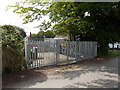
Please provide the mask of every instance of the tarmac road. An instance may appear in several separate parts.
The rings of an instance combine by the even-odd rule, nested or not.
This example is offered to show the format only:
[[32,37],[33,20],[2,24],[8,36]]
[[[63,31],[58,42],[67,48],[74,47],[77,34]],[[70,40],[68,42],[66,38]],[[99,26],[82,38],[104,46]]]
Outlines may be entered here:
[[61,70],[56,70],[56,72],[62,72],[62,73],[50,75],[46,75],[40,72],[27,72],[28,76],[23,76],[25,75],[20,74],[23,79],[19,82],[16,82],[20,80],[17,79],[15,79],[15,81],[5,85],[5,83],[3,84],[3,88],[118,88],[118,60],[120,60],[117,56],[116,58],[114,58],[106,60],[98,60],[95,62],[83,63],[85,64],[81,66],[83,67],[76,67],[71,69]]

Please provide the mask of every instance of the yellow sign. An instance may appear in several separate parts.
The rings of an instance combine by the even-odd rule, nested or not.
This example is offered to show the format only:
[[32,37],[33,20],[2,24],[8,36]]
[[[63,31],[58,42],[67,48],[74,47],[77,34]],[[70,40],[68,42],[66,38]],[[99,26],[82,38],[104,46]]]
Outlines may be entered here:
[[60,44],[63,46],[67,46],[67,43],[64,42]]
[[83,45],[83,43],[80,43],[80,45]]

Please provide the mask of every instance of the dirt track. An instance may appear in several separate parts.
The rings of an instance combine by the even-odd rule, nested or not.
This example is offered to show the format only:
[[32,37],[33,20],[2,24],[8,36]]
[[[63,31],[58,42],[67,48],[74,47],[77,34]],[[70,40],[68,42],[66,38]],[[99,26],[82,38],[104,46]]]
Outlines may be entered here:
[[[117,88],[118,86],[118,57],[115,58],[103,60],[101,58],[100,60],[96,60],[81,62],[77,64],[67,65],[68,66],[63,66],[52,68],[47,68],[35,70],[26,71],[19,73],[11,75],[5,79],[3,79],[3,87],[6,88]],[[10,77],[11,76],[13,77]]]

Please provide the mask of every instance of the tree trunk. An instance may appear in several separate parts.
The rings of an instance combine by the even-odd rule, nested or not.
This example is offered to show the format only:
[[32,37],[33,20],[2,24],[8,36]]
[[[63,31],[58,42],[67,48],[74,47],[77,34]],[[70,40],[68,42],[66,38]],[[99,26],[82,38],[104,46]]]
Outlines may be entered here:
[[70,41],[75,41],[75,36],[72,34],[70,34]]
[[112,45],[112,49],[114,49],[114,42]]
[[100,43],[102,42],[98,43],[98,57],[104,56],[108,55],[109,47],[107,43]]

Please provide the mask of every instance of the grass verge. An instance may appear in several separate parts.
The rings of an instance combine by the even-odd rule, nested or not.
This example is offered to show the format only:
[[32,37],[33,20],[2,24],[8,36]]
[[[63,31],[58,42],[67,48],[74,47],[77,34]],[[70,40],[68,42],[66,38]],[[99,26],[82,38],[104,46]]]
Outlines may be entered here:
[[108,54],[108,58],[109,57],[119,56],[120,54],[120,50],[109,50]]

